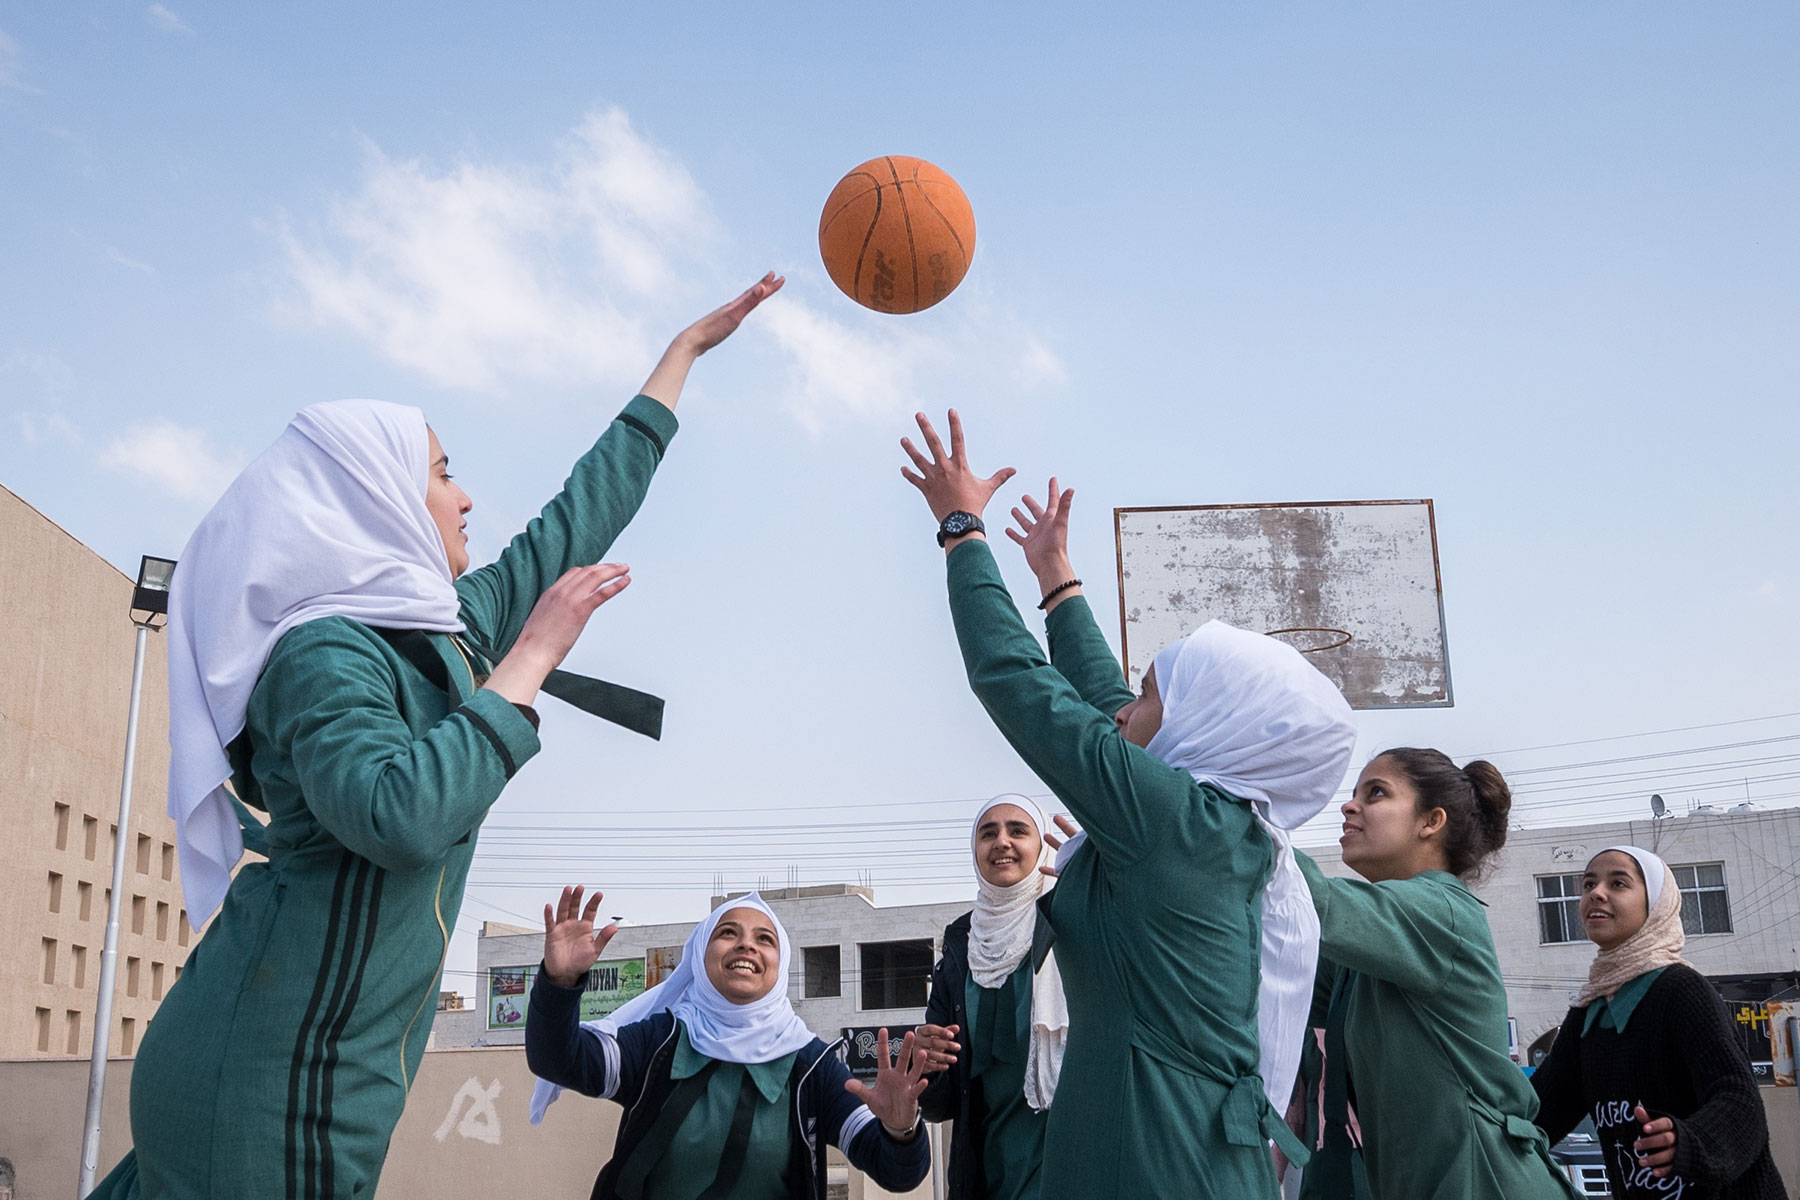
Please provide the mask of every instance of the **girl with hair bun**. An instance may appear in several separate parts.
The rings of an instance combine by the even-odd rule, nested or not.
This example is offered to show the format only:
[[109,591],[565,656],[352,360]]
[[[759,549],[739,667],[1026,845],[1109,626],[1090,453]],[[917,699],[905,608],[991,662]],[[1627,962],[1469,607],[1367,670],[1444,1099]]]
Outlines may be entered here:
[[1482,902],[1465,886],[1505,842],[1511,791],[1494,765],[1478,760],[1461,768],[1435,749],[1400,748],[1383,752],[1363,769],[1350,800],[1343,805],[1342,859],[1362,880],[1327,878],[1305,854],[1298,855],[1321,923],[1321,956],[1312,1023],[1326,1029],[1325,1069],[1329,1083],[1353,1102],[1364,1135],[1361,1151],[1371,1193],[1384,1198],[1463,1200],[1554,1200],[1574,1194],[1549,1157],[1549,1141],[1531,1121],[1538,1107],[1531,1086],[1508,1053],[1506,996]]
[[1651,851],[1628,845],[1608,847],[1589,861],[1582,879],[1581,915],[1586,934],[1599,948],[1585,986],[1579,991],[1547,1058],[1530,1080],[1542,1104],[1536,1120],[1549,1137],[1561,1139],[1586,1115],[1594,1119],[1614,1197],[1715,1197],[1721,1200],[1782,1200],[1786,1193],[1771,1156],[1767,1121],[1747,1056],[1715,988],[1680,956],[1685,943],[1680,892],[1666,863]]

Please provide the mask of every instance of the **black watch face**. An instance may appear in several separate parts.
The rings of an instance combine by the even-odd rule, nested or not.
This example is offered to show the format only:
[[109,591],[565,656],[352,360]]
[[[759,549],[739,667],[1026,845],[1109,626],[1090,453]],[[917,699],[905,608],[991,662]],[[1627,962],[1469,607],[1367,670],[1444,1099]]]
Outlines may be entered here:
[[977,520],[972,514],[959,511],[948,515],[942,523],[942,528],[945,534],[950,537],[960,536],[975,527]]

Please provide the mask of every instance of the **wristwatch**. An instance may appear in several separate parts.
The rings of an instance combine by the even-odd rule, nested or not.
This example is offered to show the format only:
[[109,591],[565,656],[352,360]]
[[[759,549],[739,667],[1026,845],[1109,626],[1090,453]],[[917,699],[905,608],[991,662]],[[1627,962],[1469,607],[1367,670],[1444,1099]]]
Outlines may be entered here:
[[978,515],[959,510],[947,514],[941,522],[937,537],[938,546],[943,547],[948,539],[975,532],[985,533],[985,526]]

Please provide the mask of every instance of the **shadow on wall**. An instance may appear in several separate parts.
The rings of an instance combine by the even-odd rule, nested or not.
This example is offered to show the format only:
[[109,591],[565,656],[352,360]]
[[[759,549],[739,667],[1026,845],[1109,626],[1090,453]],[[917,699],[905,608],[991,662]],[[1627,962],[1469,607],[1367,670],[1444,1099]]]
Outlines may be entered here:
[[[557,1197],[585,1196],[610,1153],[621,1109],[614,1104],[568,1095],[550,1108],[541,1126],[530,1126],[528,1108],[533,1083],[522,1047],[428,1051],[395,1134],[375,1200],[433,1200],[446,1195],[482,1194]],[[66,1200],[77,1178],[89,1062],[85,1058],[0,1061],[0,1155],[0,1200]],[[132,1060],[122,1058],[109,1067],[98,1174],[109,1172],[129,1148],[128,1099]],[[842,1181],[841,1200],[879,1200],[886,1195],[832,1153],[833,1177]],[[21,1181],[9,1192],[11,1159]],[[931,1197],[929,1182],[908,1196]]]

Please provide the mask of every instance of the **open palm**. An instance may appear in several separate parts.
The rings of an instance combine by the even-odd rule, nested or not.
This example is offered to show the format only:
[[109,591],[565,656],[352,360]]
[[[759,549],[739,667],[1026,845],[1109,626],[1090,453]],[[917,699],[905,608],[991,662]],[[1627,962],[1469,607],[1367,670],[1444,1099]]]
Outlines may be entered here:
[[618,927],[611,923],[596,932],[593,922],[604,893],[595,892],[583,907],[583,886],[565,887],[557,904],[545,906],[545,926],[544,969],[551,982],[567,987],[575,985],[598,960],[605,946],[617,932]]

